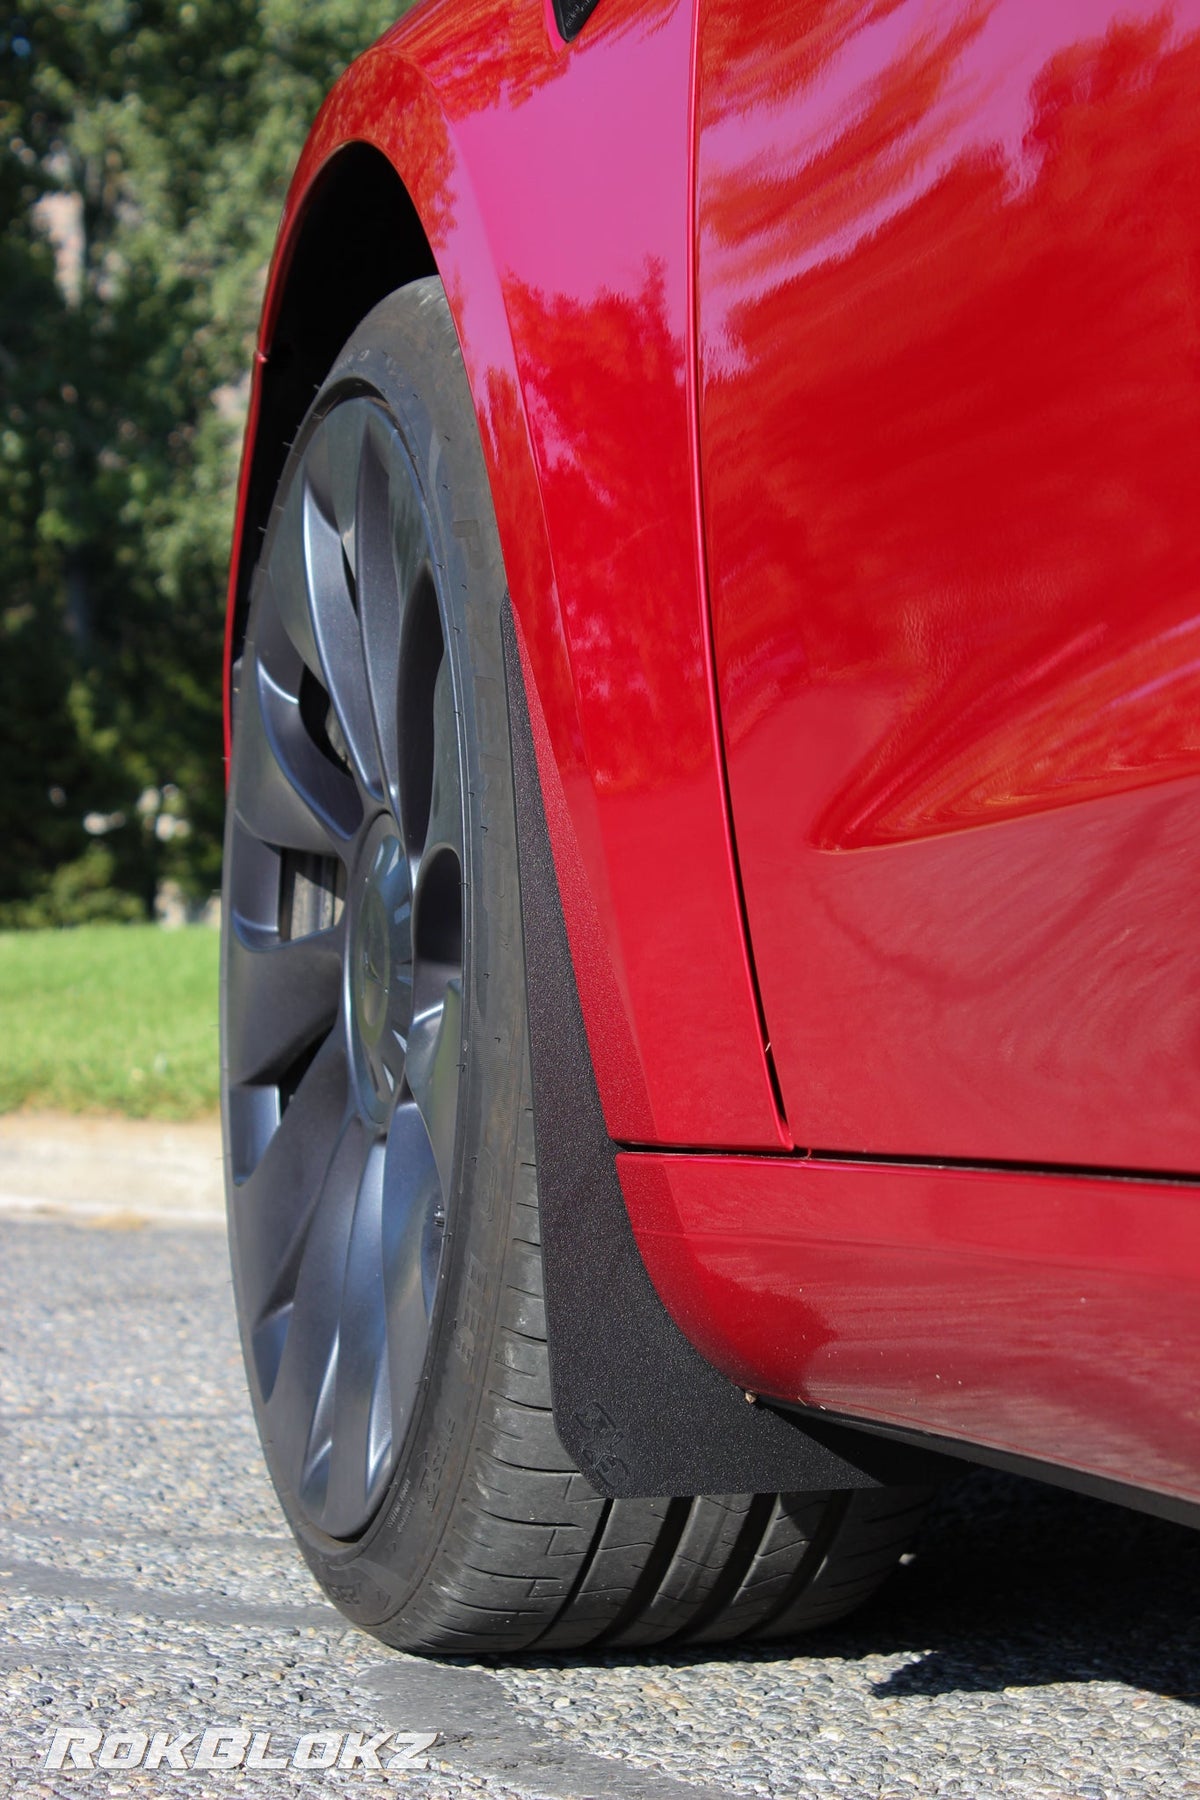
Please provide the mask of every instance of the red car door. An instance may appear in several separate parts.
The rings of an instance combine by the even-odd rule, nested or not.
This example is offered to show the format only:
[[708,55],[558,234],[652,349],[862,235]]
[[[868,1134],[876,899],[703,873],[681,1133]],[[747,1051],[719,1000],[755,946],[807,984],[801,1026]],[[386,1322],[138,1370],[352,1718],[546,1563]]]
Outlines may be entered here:
[[699,0],[697,202],[698,421],[716,666],[736,842],[771,1054],[796,1142],[841,1151],[1150,1169],[1200,1170],[1200,183],[1200,7],[1195,0],[806,0],[766,9],[747,0]]

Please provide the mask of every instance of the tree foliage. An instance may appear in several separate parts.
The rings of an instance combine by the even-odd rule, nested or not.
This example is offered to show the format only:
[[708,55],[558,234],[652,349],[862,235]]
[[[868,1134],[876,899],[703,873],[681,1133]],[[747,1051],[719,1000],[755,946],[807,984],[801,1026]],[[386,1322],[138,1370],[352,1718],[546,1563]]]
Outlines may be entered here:
[[199,896],[216,884],[220,851],[220,640],[236,461],[257,310],[287,178],[318,102],[342,66],[397,15],[390,0],[29,0],[18,16],[0,16],[0,922],[52,922],[148,907],[164,874]]

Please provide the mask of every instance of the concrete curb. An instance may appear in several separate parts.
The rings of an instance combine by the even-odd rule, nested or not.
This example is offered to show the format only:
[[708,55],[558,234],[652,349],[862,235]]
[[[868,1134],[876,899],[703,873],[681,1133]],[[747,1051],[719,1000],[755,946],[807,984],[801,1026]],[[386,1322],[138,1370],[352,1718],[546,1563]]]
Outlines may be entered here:
[[0,1116],[0,1215],[32,1220],[74,1218],[86,1223],[119,1226],[170,1225],[218,1228],[224,1225],[223,1169],[219,1122],[214,1118],[177,1124],[109,1117],[87,1117],[25,1112]]

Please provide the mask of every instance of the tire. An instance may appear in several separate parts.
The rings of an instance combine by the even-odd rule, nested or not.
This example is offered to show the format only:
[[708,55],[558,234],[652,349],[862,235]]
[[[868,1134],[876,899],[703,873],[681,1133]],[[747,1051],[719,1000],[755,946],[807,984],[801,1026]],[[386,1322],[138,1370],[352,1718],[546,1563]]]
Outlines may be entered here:
[[879,1584],[907,1541],[923,1501],[916,1492],[605,1501],[571,1464],[556,1438],[550,1406],[525,1012],[522,931],[501,628],[505,577],[472,403],[444,291],[430,278],[393,293],[357,329],[315,399],[289,454],[254,580],[245,645],[237,664],[223,918],[222,1050],[231,1260],[247,1373],[268,1467],[294,1534],[323,1591],[355,1622],[402,1649],[475,1654],[784,1635],[840,1617]]

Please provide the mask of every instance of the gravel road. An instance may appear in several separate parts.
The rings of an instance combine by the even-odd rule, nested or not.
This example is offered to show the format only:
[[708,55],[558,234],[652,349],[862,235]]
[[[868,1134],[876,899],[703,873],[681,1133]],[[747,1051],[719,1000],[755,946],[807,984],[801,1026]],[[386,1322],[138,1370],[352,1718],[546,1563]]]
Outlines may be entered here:
[[[398,1790],[423,1800],[441,1796],[578,1796],[604,1800],[731,1800],[751,1796],[994,1800],[1005,1795],[1101,1800],[1200,1794],[1200,1534],[1023,1482],[976,1472],[945,1492],[913,1556],[867,1615],[836,1633],[767,1651],[535,1660],[505,1666],[423,1661],[386,1652],[325,1605],[280,1527],[244,1399],[222,1237],[210,1224],[175,1229],[117,1210],[77,1224],[36,1218],[0,1220],[0,1795],[23,1795],[332,1796]],[[303,1734],[341,1733],[340,1768],[122,1770],[119,1739],[110,1748],[117,1767],[45,1771],[55,1727],[197,1735],[212,1727],[271,1734],[260,1751],[290,1756]],[[417,1763],[380,1775],[346,1763],[346,1733],[439,1734]],[[317,1737],[302,1754],[320,1760],[334,1740]]]

